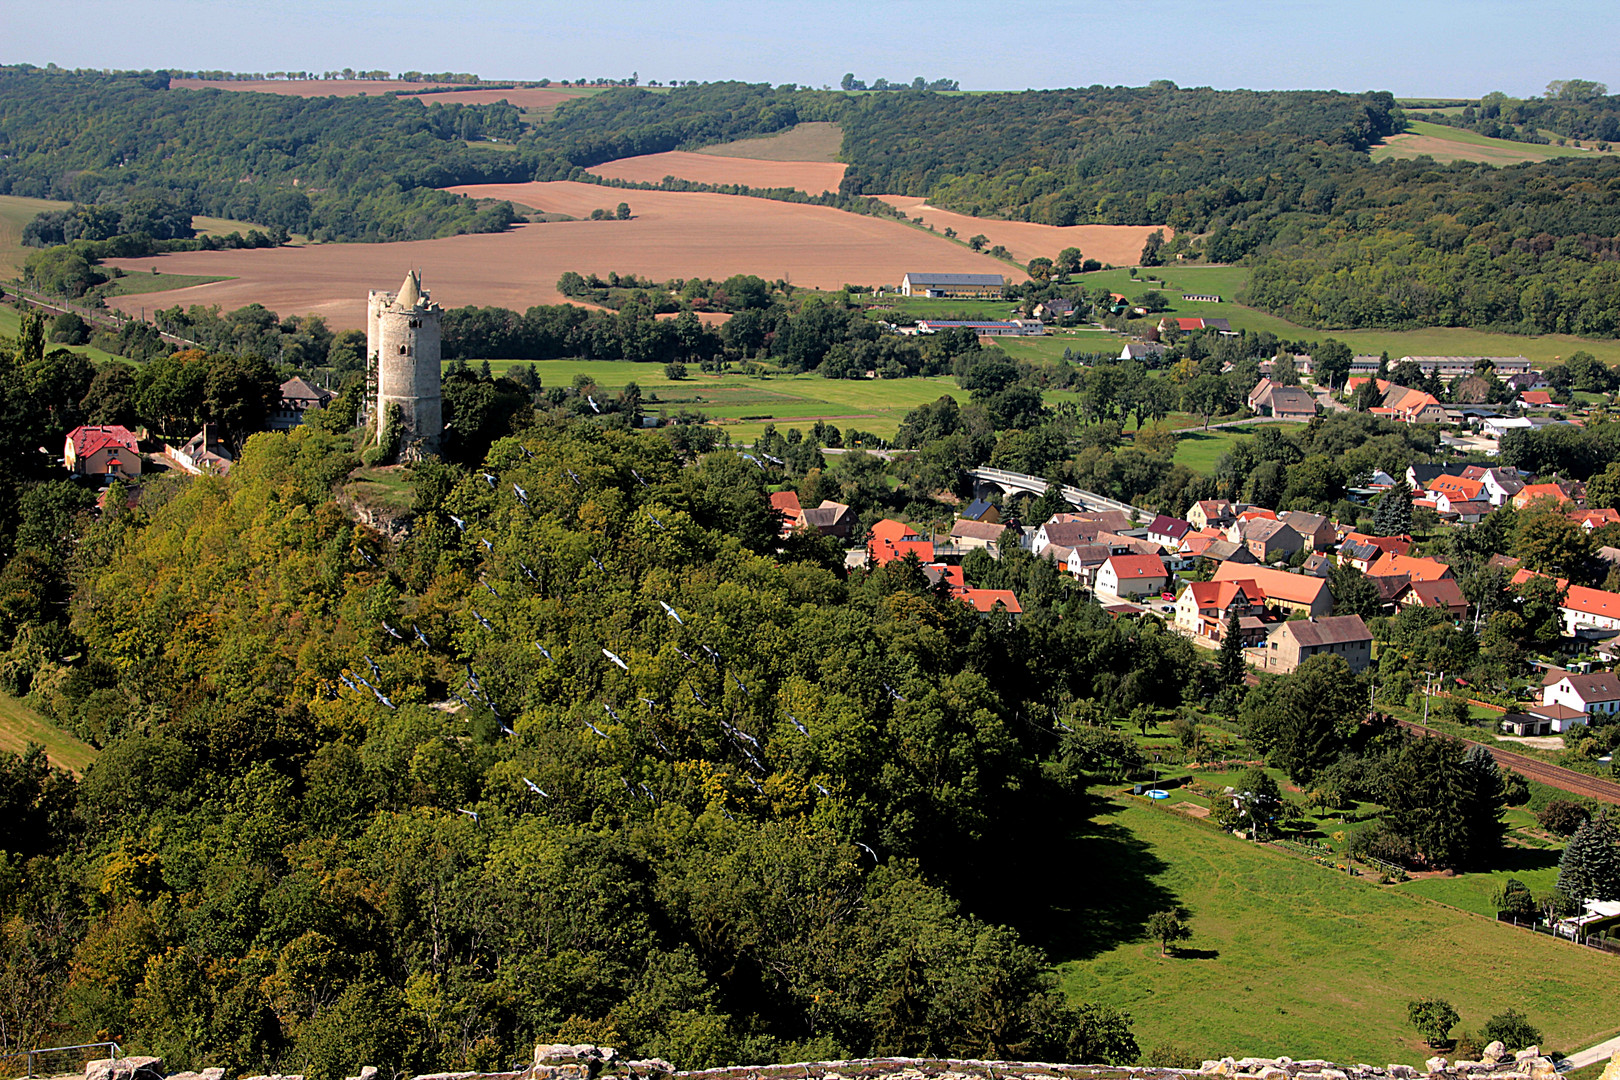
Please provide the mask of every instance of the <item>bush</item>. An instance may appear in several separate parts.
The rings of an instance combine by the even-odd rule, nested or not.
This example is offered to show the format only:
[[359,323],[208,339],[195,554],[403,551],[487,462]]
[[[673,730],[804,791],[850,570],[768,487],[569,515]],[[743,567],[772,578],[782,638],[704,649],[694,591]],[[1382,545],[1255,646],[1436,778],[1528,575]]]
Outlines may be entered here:
[[664,367],[664,376],[672,381],[677,381],[683,379],[687,376],[687,369],[685,364],[679,361],[667,363]]
[[1157,1068],[1198,1069],[1203,1060],[1189,1048],[1173,1044],[1163,1043],[1152,1048],[1142,1059],[1142,1063],[1147,1066]]
[[1565,799],[1555,799],[1536,815],[1538,822],[1548,831],[1558,836],[1565,837],[1571,836],[1592,816],[1586,807]]
[[1505,1011],[1490,1018],[1485,1026],[1483,1035],[1487,1042],[1500,1041],[1511,1051],[1521,1050],[1540,1043],[1542,1036],[1540,1030],[1531,1024],[1525,1015],[1510,1007]]

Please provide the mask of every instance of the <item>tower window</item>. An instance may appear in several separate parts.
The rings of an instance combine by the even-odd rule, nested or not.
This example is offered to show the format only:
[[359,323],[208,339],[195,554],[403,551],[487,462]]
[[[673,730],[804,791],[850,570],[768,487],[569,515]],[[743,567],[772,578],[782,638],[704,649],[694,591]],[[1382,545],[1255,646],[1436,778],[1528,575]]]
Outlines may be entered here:
[[409,322],[409,326],[414,329],[415,328],[420,328],[421,324],[421,320],[417,319],[411,319]]
[[398,351],[400,355],[406,355],[408,351],[406,345],[402,344],[398,346]]

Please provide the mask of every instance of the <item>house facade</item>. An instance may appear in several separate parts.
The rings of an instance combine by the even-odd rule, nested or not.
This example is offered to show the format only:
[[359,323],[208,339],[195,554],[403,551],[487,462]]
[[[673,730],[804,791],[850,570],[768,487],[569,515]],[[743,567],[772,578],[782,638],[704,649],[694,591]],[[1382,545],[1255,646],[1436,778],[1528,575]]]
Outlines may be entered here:
[[1306,660],[1318,655],[1337,655],[1344,659],[1353,672],[1360,672],[1370,664],[1372,637],[1359,615],[1348,615],[1292,620],[1279,624],[1268,633],[1258,666],[1269,672],[1286,674],[1295,670]]
[[998,299],[1002,297],[1006,282],[1001,275],[990,274],[909,272],[902,277],[899,290],[903,296],[958,298],[975,298]]
[[1612,672],[1599,672],[1584,674],[1566,672],[1553,682],[1543,686],[1542,701],[1544,705],[1559,705],[1580,712],[1589,720],[1595,718],[1611,718],[1620,708],[1620,676]]
[[1163,561],[1158,555],[1113,555],[1097,570],[1095,591],[1121,597],[1138,597],[1158,594],[1164,591],[1169,576]]
[[67,434],[64,446],[64,465],[71,474],[109,480],[133,478],[141,474],[142,466],[137,435],[121,425],[86,425],[75,428]]

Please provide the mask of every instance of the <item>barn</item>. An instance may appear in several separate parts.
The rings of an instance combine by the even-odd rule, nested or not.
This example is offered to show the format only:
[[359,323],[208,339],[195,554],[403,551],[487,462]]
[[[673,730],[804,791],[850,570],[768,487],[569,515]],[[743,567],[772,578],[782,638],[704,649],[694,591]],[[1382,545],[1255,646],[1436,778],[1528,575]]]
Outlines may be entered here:
[[978,298],[1001,299],[1006,282],[1000,274],[946,273],[923,273],[909,272],[901,279],[900,292],[905,296],[951,298]]

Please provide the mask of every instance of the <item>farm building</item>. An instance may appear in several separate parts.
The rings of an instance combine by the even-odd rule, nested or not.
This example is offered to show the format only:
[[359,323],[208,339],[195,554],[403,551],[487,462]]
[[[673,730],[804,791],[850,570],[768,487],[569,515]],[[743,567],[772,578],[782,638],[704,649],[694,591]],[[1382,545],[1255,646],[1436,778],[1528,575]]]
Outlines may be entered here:
[[1046,327],[1038,320],[1020,320],[1001,321],[957,320],[918,320],[918,330],[923,333],[933,333],[943,330],[958,328],[970,329],[980,336],[1038,336],[1046,333]]
[[901,278],[900,291],[903,296],[950,298],[981,298],[998,299],[1002,297],[1005,281],[1001,275],[993,274],[949,273],[922,273],[908,272]]

